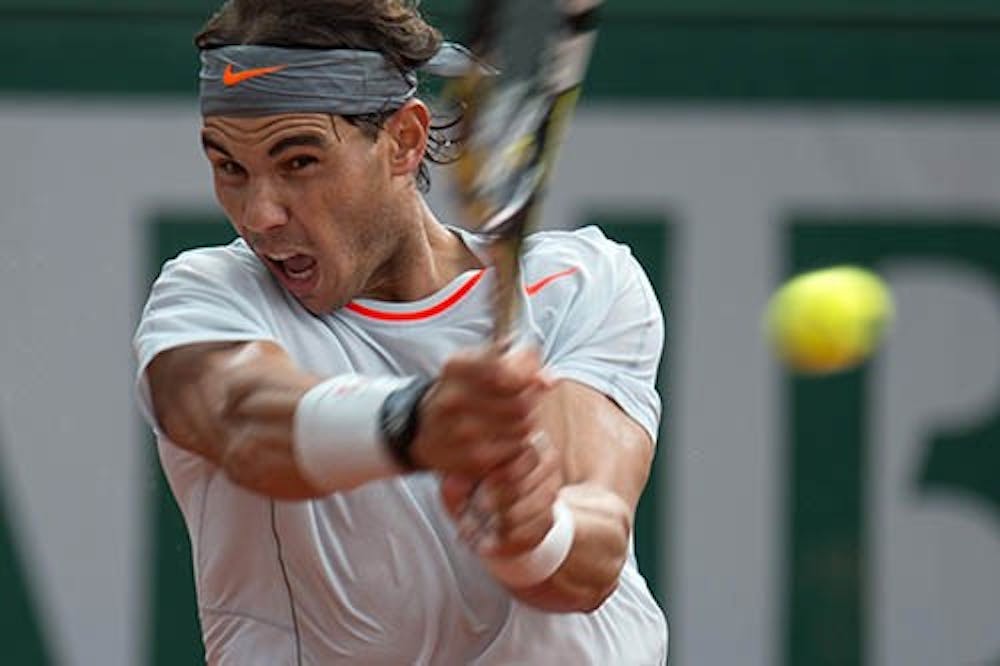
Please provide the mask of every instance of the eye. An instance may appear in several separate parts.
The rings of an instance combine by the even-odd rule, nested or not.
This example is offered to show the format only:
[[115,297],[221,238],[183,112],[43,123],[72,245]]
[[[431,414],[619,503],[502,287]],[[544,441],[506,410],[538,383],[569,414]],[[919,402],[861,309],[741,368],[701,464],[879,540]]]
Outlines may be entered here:
[[218,175],[227,179],[233,179],[241,177],[245,174],[245,169],[238,163],[232,160],[226,159],[222,159],[213,162],[213,166]]
[[319,162],[316,157],[309,155],[299,155],[301,156],[296,156],[290,159],[286,162],[287,168],[292,171],[299,171]]

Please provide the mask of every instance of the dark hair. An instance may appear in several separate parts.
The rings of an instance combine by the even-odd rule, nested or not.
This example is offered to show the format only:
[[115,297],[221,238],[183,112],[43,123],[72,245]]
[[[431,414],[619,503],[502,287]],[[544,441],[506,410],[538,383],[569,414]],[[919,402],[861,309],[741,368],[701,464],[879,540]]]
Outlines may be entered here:
[[[424,20],[418,10],[419,0],[227,0],[195,36],[195,44],[200,49],[210,49],[229,45],[252,44],[282,47],[328,49],[344,48],[378,51],[403,72],[422,66],[438,51],[442,40],[440,32]],[[459,120],[453,117],[431,126],[427,152],[416,177],[419,190],[425,193],[431,186],[427,162],[441,164],[453,161],[457,150],[452,132]],[[388,118],[399,109],[389,108],[381,112],[356,116],[344,116],[345,120],[359,127],[374,140]]]

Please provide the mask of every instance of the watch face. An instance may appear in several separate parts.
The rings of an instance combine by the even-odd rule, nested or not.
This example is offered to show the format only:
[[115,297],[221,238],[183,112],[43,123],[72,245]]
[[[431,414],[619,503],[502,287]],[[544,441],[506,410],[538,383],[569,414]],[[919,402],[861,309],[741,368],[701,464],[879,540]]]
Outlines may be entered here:
[[390,394],[383,403],[380,424],[383,437],[388,447],[398,462],[408,469],[417,469],[410,455],[410,451],[417,428],[417,406],[430,385],[429,381],[417,379]]

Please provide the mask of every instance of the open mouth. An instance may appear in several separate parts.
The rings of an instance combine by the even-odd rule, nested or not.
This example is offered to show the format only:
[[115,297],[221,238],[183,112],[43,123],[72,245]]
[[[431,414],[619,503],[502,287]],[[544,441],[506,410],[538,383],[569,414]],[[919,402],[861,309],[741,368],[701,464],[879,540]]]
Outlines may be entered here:
[[312,257],[299,254],[278,263],[288,277],[294,280],[306,280],[311,276],[316,267],[316,260]]
[[273,270],[282,277],[288,286],[305,286],[317,274],[317,262],[315,258],[308,255],[296,254],[263,255]]

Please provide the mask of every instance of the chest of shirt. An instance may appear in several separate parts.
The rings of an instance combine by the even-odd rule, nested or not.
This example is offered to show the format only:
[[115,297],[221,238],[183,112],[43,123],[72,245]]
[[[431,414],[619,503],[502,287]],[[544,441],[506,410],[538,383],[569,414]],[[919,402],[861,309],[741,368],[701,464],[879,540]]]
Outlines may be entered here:
[[[492,284],[488,276],[446,308],[413,306],[391,310],[379,310],[367,303],[363,308],[345,308],[325,316],[275,311],[272,320],[276,339],[304,369],[322,376],[344,373],[433,376],[449,357],[459,350],[489,344],[493,329]],[[540,346],[544,357],[556,340],[554,333],[560,322],[559,289],[551,289],[544,293],[525,293],[517,320],[518,338],[521,342]]]

